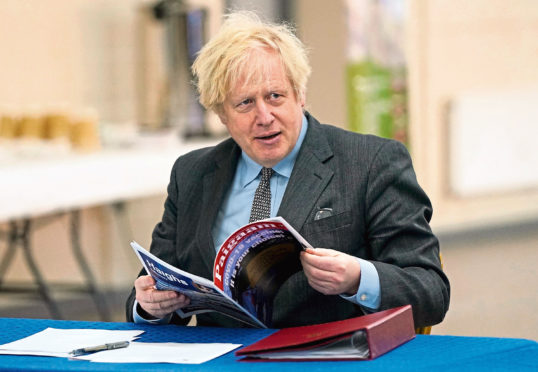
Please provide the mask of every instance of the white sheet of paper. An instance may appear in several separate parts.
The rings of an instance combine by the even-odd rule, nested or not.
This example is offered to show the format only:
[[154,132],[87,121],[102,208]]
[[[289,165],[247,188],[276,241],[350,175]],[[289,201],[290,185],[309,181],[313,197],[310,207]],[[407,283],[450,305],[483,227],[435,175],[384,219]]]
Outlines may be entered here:
[[132,342],[129,347],[120,349],[103,351],[78,357],[72,359],[88,360],[94,362],[117,363],[170,363],[193,364],[200,364],[220,356],[233,350],[241,346],[241,344],[215,343],[154,343]]
[[113,330],[91,329],[63,329],[47,328],[47,329],[22,339],[5,344],[0,345],[0,354],[33,355],[63,357],[69,357],[69,352],[75,349],[123,341],[131,341],[144,332],[141,330]]

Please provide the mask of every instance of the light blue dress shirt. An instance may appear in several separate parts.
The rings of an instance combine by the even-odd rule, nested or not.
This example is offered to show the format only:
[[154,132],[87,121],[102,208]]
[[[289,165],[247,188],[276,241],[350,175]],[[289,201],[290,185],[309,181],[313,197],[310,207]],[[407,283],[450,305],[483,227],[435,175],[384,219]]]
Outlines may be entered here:
[[[246,153],[242,152],[232,184],[220,208],[212,230],[212,236],[216,252],[228,236],[241,227],[248,223],[250,216],[250,210],[256,189],[260,181],[262,167],[249,157]],[[308,123],[303,114],[302,127],[297,142],[291,152],[277,164],[273,167],[274,173],[270,180],[271,192],[271,217],[276,217],[299,151],[306,135]],[[380,307],[380,286],[378,273],[373,264],[357,257],[361,267],[361,278],[358,292],[352,296],[340,296],[345,299],[359,305],[366,311],[374,311]],[[135,322],[149,322],[137,315],[136,308],[137,302],[135,301],[133,315]],[[167,323],[170,317],[161,320],[151,321],[153,323]]]
[[[220,208],[214,225],[212,231],[214,246],[217,251],[229,235],[249,222],[250,214],[255,192],[261,179],[261,172],[262,166],[258,164],[253,160],[244,152],[242,152],[232,184]],[[291,152],[277,164],[273,167],[274,173],[270,180],[271,196],[271,211],[270,216],[275,217],[279,208],[296,160],[297,156],[305,137],[308,125],[305,117],[303,115],[302,125],[297,142]]]

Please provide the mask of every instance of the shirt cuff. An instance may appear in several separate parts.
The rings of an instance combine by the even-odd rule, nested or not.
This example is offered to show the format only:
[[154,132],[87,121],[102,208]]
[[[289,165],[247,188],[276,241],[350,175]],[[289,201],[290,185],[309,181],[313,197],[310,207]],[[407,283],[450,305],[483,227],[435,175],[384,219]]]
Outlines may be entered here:
[[138,314],[137,309],[138,302],[135,299],[133,307],[133,317],[134,323],[145,324],[169,324],[172,317],[172,314],[160,319],[156,319],[150,320],[144,318],[140,315]]
[[356,294],[352,296],[347,296],[341,295],[341,297],[360,306],[366,310],[375,311],[379,308],[381,299],[380,294],[380,286],[379,275],[374,265],[368,261],[360,258],[356,258],[359,262],[361,269],[361,277],[358,290]]

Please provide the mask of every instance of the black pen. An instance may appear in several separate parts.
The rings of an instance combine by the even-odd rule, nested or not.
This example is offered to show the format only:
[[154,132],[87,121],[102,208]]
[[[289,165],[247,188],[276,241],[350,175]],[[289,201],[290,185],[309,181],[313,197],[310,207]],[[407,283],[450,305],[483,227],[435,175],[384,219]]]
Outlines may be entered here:
[[122,342],[108,343],[106,344],[89,347],[82,348],[73,350],[69,354],[73,356],[79,356],[106,350],[111,350],[128,347],[130,343],[129,341],[120,341]]

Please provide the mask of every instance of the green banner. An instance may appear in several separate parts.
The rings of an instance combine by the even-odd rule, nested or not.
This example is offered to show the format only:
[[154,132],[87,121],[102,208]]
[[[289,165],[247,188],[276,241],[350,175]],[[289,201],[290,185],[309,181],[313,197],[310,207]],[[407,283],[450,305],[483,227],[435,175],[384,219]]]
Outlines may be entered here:
[[349,126],[351,130],[362,133],[373,134],[383,137],[396,139],[408,145],[408,137],[407,128],[408,120],[405,69],[391,69],[381,66],[370,61],[363,61],[348,64],[346,71],[348,114]]

